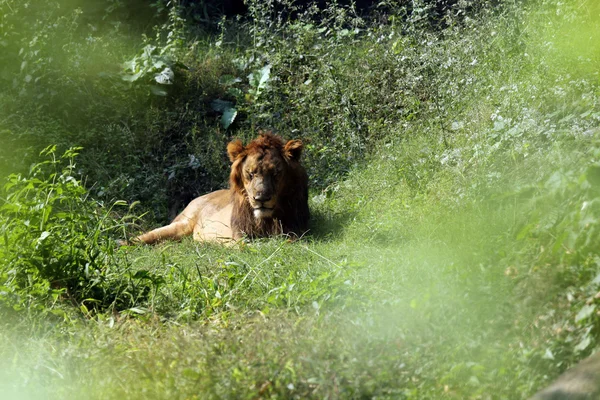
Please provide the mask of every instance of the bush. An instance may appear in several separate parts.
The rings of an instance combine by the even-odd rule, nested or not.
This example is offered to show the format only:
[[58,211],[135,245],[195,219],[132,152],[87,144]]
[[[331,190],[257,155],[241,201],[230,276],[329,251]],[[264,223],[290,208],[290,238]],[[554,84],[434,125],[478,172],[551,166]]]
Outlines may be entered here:
[[47,160],[33,165],[28,176],[11,174],[4,186],[0,214],[0,304],[18,309],[51,310],[62,305],[55,300],[61,297],[69,300],[86,311],[90,308],[97,309],[131,307],[149,291],[148,285],[139,283],[136,276],[128,276],[126,260],[121,259],[116,251],[117,244],[113,237],[124,235],[124,229],[130,217],[117,218],[113,208],[125,206],[125,202],[116,202],[108,208],[90,198],[82,183],[77,177],[75,157],[79,148],[71,148],[58,158],[53,145],[41,153]]

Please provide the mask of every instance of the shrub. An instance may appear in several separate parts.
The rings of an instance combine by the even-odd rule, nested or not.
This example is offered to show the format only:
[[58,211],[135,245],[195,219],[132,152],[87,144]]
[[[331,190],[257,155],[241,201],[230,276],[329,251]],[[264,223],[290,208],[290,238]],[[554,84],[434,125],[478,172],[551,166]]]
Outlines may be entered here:
[[114,207],[123,207],[125,202],[116,202],[108,208],[89,198],[85,188],[77,177],[75,157],[79,148],[70,148],[61,157],[57,156],[53,145],[41,153],[47,160],[32,166],[27,176],[12,174],[4,186],[0,214],[0,304],[18,309],[25,307],[40,310],[53,310],[57,298],[63,297],[82,307],[86,312],[90,308],[125,307],[134,305],[149,289],[145,283],[139,284],[140,279],[127,273],[127,262],[119,258],[116,243],[112,237],[116,234],[122,235],[129,216],[118,219],[113,211]]

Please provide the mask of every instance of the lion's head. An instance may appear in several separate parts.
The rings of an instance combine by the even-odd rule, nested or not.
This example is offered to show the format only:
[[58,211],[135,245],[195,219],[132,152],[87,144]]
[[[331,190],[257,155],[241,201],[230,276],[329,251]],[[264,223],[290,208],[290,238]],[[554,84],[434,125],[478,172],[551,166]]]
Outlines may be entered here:
[[301,235],[307,230],[309,214],[308,205],[308,180],[306,172],[300,163],[300,158],[303,146],[301,140],[291,140],[284,142],[281,137],[268,133],[261,133],[259,137],[245,146],[239,140],[229,143],[227,147],[228,154],[231,161],[230,186],[234,200],[232,215],[232,227],[236,236],[247,235],[251,237],[264,236],[281,233]]

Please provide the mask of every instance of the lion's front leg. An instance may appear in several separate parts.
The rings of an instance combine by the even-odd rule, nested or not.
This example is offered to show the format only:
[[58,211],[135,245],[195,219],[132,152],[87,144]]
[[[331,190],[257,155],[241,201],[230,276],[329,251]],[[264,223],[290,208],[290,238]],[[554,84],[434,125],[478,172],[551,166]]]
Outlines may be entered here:
[[193,230],[193,226],[187,221],[175,221],[172,223],[164,227],[158,228],[137,237],[136,237],[134,241],[148,244],[152,244],[166,239],[179,240],[184,237],[192,234]]

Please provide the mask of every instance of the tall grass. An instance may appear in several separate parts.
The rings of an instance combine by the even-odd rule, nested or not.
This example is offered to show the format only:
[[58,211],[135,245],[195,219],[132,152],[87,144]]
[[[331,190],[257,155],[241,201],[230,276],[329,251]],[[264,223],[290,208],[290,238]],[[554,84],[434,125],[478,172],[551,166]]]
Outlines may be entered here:
[[[66,174],[60,168],[52,175],[15,178],[3,193],[3,261],[1,269],[0,391],[19,397],[162,398],[440,398],[509,399],[526,398],[548,380],[597,346],[599,140],[596,5],[584,0],[572,4],[550,1],[475,8],[454,8],[441,25],[430,26],[426,10],[396,8],[377,19],[360,18],[349,8],[290,10],[265,3],[251,3],[249,23],[223,22],[217,38],[196,38],[173,7],[156,37],[138,45],[125,59],[168,63],[175,72],[175,84],[163,87],[167,96],[152,95],[156,71],[149,69],[117,96],[102,99],[105,104],[132,103],[117,119],[101,110],[91,116],[98,129],[88,138],[81,168],[92,179],[86,190],[77,179],[51,180]],[[93,197],[142,198],[143,207],[165,217],[166,190],[181,191],[171,198],[174,209],[194,192],[220,185],[227,171],[218,149],[233,135],[252,137],[257,127],[274,129],[287,137],[301,137],[306,143],[306,163],[313,183],[311,236],[292,243],[276,237],[226,249],[189,240],[152,247],[115,247],[112,240],[126,235]],[[54,115],[53,110],[27,122],[38,130],[69,126],[72,120]],[[30,304],[59,315],[59,320],[14,310]],[[57,201],[54,209],[19,207],[49,197]],[[28,216],[53,215],[41,230]],[[77,144],[87,136],[59,134],[64,143]],[[74,247],[78,256],[71,265],[62,260]],[[33,104],[27,99],[3,99],[8,104]],[[99,274],[88,275],[90,256]],[[149,44],[158,46],[149,53],[141,49]],[[245,32],[252,40],[236,39]],[[72,283],[59,285],[65,275]],[[72,206],[67,216],[60,208]]]

